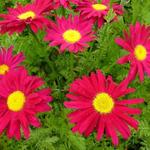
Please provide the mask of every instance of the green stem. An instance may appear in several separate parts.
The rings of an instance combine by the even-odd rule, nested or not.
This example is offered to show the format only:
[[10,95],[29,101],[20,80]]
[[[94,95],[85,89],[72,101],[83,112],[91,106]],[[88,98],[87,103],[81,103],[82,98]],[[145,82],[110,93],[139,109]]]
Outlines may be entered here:
[[115,62],[111,64],[108,68],[106,68],[105,72],[107,72],[113,68],[116,64],[116,60]]
[[30,27],[28,27],[28,29],[32,36],[38,44],[39,46],[40,44],[40,48],[42,46],[38,38],[35,33],[34,33]]
[[94,46],[94,42],[92,42],[90,47],[89,52],[91,52]]
[[39,50],[36,51],[39,56],[44,57],[45,57],[45,53],[47,52],[43,52],[44,45],[42,45],[42,44],[35,33],[34,33],[30,27],[29,26],[27,27],[29,32],[32,36],[34,41],[36,42],[38,46],[35,47]]
[[65,8],[63,7],[61,7],[62,15],[63,16],[65,16],[66,12]]

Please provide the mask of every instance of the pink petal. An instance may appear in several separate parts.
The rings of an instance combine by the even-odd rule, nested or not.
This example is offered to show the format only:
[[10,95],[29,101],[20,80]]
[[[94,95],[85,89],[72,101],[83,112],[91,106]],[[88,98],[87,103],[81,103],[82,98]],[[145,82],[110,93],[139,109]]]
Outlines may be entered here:
[[97,127],[97,131],[98,131],[96,139],[99,141],[99,139],[100,141],[104,133],[105,125],[105,120],[102,115],[99,120],[99,122]]
[[124,39],[120,38],[116,38],[115,41],[116,43],[125,49],[129,51],[133,50],[132,49],[130,46]]
[[124,64],[128,62],[129,60],[129,55],[125,55],[127,56],[124,56],[118,59],[117,63],[120,64]]
[[[98,114],[97,113],[93,113],[90,115],[80,124],[79,131],[81,134],[87,130],[93,123],[93,121],[97,116],[98,118]],[[93,125],[96,126],[96,125],[97,124]]]
[[143,66],[139,61],[138,66],[138,70],[140,81],[143,82],[144,78],[144,70]]
[[113,142],[114,146],[118,145],[119,143],[118,137],[115,129],[112,123],[112,121],[108,120],[106,123],[106,130],[108,133],[108,135],[110,135],[112,139],[112,144]]
[[69,108],[82,109],[88,108],[92,106],[93,105],[89,102],[75,101],[71,101],[73,102],[64,102],[65,107]]
[[144,99],[136,98],[138,99],[131,99],[118,101],[115,103],[122,105],[124,105],[129,104],[129,105],[133,104],[137,104],[145,102],[144,101]]
[[123,119],[131,126],[135,129],[139,128],[138,127],[138,123],[139,125],[138,121],[131,117],[125,114],[121,113],[117,113],[116,115],[122,119]]

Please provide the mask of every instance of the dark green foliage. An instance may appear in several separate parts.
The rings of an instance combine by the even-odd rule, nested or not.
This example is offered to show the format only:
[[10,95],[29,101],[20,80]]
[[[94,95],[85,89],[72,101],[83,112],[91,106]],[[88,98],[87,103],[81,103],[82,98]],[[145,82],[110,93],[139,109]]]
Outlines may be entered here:
[[[0,141],[0,150],[115,150],[150,150],[150,79],[146,76],[144,83],[140,84],[137,78],[130,86],[132,87],[136,87],[137,91],[129,96],[133,98],[139,97],[140,98],[145,98],[145,103],[140,105],[140,106],[143,111],[142,115],[137,117],[140,123],[138,132],[132,130],[132,135],[129,140],[125,141],[120,137],[120,145],[116,148],[112,147],[110,139],[103,137],[102,141],[98,142],[95,139],[96,133],[91,134],[91,137],[85,138],[77,134],[72,134],[71,129],[72,125],[70,125],[66,116],[71,111],[64,108],[63,103],[66,99],[65,96],[70,83],[75,79],[85,74],[89,74],[91,71],[95,71],[99,68],[107,75],[112,75],[114,80],[119,83],[121,81],[126,77],[129,69],[129,65],[118,65],[116,62],[119,57],[124,55],[126,52],[116,45],[114,41],[115,37],[122,36],[122,30],[126,29],[127,31],[129,23],[135,23],[137,20],[143,23],[150,24],[150,0],[112,0],[112,2],[119,2],[123,4],[125,9],[125,13],[123,17],[119,17],[117,22],[110,23],[110,21],[114,15],[111,10],[106,19],[107,21],[103,27],[103,28],[97,31],[97,38],[95,42],[91,43],[89,49],[82,53],[76,54],[70,54],[68,51],[60,55],[57,47],[49,47],[47,42],[43,42],[43,38],[46,32],[39,31],[37,35],[40,43],[39,44],[27,29],[22,35],[15,34],[11,36],[6,35],[0,36],[0,42],[1,46],[8,47],[14,45],[16,53],[20,51],[24,51],[26,58],[24,64],[31,74],[41,76],[46,82],[46,86],[52,88],[52,94],[54,98],[52,103],[53,111],[39,115],[42,122],[42,128],[38,129],[31,128],[31,136],[27,141],[23,139],[19,142],[14,140],[8,140],[5,135],[2,135]],[[6,7],[13,7],[16,2],[15,0],[4,0],[0,5],[0,13],[6,12]],[[72,11],[59,9],[55,12],[59,15],[72,13]],[[24,4],[28,2],[28,0],[16,0]]]

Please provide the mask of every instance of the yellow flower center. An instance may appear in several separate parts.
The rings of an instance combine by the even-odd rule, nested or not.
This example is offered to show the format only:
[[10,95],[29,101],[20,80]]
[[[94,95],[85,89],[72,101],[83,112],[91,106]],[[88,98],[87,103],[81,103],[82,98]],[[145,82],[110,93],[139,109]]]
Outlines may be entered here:
[[102,11],[107,9],[107,6],[102,4],[93,4],[92,6],[94,10],[98,11]]
[[19,19],[24,20],[30,18],[34,19],[36,15],[33,11],[28,11],[19,15],[18,16]]
[[65,41],[72,44],[77,42],[81,39],[81,35],[79,31],[71,29],[68,30],[63,33],[63,37]]
[[103,92],[104,93],[97,94],[94,100],[93,101],[93,105],[96,111],[100,112],[98,113],[106,114],[111,112],[114,107],[114,102],[112,98],[113,97],[110,97],[107,93]]
[[142,45],[138,45],[135,47],[134,54],[137,60],[141,61],[145,60],[146,56],[147,56],[147,52],[146,48]]
[[12,93],[8,96],[7,101],[7,105],[10,110],[15,112],[20,111],[23,107],[26,99],[24,93],[20,91],[16,91]]
[[0,66],[0,75],[4,75],[9,71],[9,67],[7,65],[3,64],[1,65]]

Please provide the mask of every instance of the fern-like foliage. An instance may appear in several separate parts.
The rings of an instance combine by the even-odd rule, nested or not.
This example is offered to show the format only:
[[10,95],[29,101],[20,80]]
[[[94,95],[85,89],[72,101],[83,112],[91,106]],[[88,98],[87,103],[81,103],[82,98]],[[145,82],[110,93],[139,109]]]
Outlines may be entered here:
[[[0,36],[0,42],[1,46],[8,47],[13,44],[15,48],[15,53],[21,51],[25,52],[26,60],[24,63],[30,74],[39,76],[45,79],[46,85],[52,88],[53,90],[52,94],[54,98],[52,105],[53,111],[38,115],[42,123],[42,128],[36,129],[31,127],[31,136],[28,140],[22,139],[20,140],[22,141],[8,140],[5,135],[1,135],[0,140],[0,150],[115,150],[150,150],[150,80],[147,76],[141,85],[137,78],[129,87],[136,87],[137,91],[126,98],[145,98],[145,103],[140,106],[143,111],[142,115],[136,117],[140,124],[137,132],[132,129],[132,136],[125,142],[120,135],[120,143],[118,147],[114,148],[111,143],[111,141],[104,136],[100,142],[95,140],[96,132],[92,133],[87,139],[78,134],[74,134],[70,131],[73,125],[70,125],[66,116],[70,111],[64,108],[63,103],[66,100],[65,95],[70,84],[73,80],[99,68],[107,75],[112,75],[115,81],[119,83],[121,81],[127,76],[129,68],[129,64],[121,65],[117,65],[116,60],[127,53],[125,51],[115,44],[114,39],[118,36],[122,36],[122,31],[128,29],[128,25],[137,21],[148,24],[150,23],[150,0],[111,0],[111,2],[118,2],[124,5],[124,16],[118,18],[118,22],[111,22],[114,15],[113,11],[111,10],[106,18],[106,24],[100,29],[96,29],[97,36],[96,41],[90,43],[90,47],[85,52],[77,54],[71,54],[67,52],[59,55],[58,47],[48,47],[48,43],[42,41],[45,34],[43,31],[38,31],[37,36],[41,44],[41,47],[35,43],[35,40],[27,30],[21,35],[15,34],[11,36],[6,35]],[[15,7],[16,0],[1,0],[0,7],[0,13],[6,13],[6,7]],[[74,12],[71,10],[61,10],[51,12],[60,15],[67,15]],[[17,2],[25,4],[29,2],[28,0],[17,0]]]

